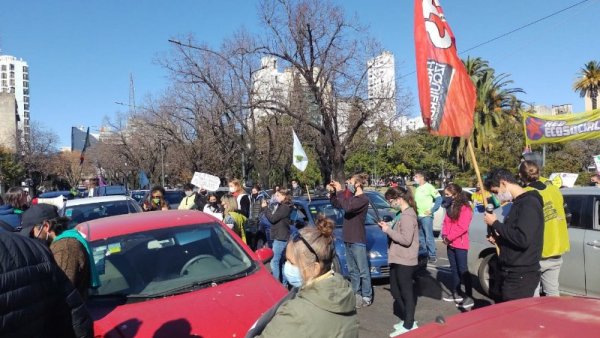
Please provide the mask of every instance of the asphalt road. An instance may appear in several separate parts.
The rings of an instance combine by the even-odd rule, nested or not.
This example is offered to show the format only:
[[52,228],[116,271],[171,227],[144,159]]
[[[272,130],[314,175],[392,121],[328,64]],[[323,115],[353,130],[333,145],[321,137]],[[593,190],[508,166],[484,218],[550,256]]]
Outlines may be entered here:
[[[436,316],[446,318],[461,313],[454,303],[443,301],[442,296],[448,293],[448,287],[450,276],[450,269],[446,253],[446,247],[440,240],[436,241],[438,253],[438,261],[435,265],[429,264],[426,269],[422,269],[417,275],[415,286],[418,294],[415,318],[420,326],[436,321]],[[388,337],[393,330],[392,326],[398,322],[398,318],[393,315],[392,307],[393,303],[388,279],[374,281],[374,301],[372,305],[358,310],[361,337]],[[478,292],[473,282],[475,306],[471,309],[475,309],[493,304],[493,302]]]

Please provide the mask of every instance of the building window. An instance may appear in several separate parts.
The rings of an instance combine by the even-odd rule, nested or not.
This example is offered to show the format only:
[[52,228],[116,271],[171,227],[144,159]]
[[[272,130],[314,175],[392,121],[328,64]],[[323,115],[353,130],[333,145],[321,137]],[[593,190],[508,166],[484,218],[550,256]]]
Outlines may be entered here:
[[25,103],[29,103],[29,97],[28,96],[24,96],[24,101]]
[[27,66],[23,66],[23,72],[26,73],[28,72],[28,67]]
[[2,79],[6,79],[7,78],[7,74],[6,73],[2,73],[1,76]]
[[24,73],[26,74],[23,74],[23,79],[25,80],[29,80],[28,74]]
[[29,104],[24,104],[24,110],[28,111],[29,109]]
[[24,89],[23,91],[24,95],[29,95],[29,89]]
[[11,71],[10,74],[10,78],[14,78],[15,76],[15,75],[14,71]]
[[14,64],[10,64],[9,67],[11,71],[14,71]]
[[15,86],[15,80],[14,79],[10,79],[10,84],[11,86]]
[[6,71],[7,69],[6,65],[2,65],[1,68],[2,71]]
[[15,93],[15,87],[10,87],[10,91],[8,92],[12,93]]
[[28,82],[26,81],[23,82],[23,87],[25,88],[29,88]]
[[7,87],[8,85],[7,86],[7,81],[6,80],[2,80],[2,85],[3,87]]

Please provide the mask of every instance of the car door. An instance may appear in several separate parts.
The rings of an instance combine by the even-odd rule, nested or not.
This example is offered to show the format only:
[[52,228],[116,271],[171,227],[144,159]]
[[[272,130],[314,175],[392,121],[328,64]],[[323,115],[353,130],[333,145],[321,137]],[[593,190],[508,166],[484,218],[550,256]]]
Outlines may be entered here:
[[594,201],[595,205],[594,209],[595,211],[593,227],[592,229],[587,229],[585,232],[584,246],[586,286],[587,296],[600,297],[600,196],[596,196]]
[[587,195],[565,195],[564,200],[566,204],[566,210],[570,243],[570,251],[563,255],[563,262],[561,268],[559,279],[560,290],[571,294],[586,295],[586,285],[584,245],[586,230],[590,228],[594,219],[593,214],[593,209],[594,197]]

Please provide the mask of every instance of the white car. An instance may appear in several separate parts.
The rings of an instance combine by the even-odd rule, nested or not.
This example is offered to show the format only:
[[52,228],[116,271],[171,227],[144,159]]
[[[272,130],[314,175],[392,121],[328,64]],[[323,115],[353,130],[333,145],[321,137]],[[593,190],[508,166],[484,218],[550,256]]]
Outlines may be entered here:
[[142,210],[138,203],[133,199],[127,196],[119,195],[114,196],[109,196],[84,198],[69,200],[66,203],[64,211],[64,216],[71,218],[70,226],[73,227],[80,223],[100,218],[125,214],[142,212]]
[[[441,232],[444,218],[445,218],[446,212],[445,208],[441,207],[434,213],[433,227],[433,231],[440,232]],[[465,193],[470,201],[471,199],[471,195],[475,192],[475,188],[463,188],[463,193]],[[438,191],[443,198],[444,195],[444,189],[438,189]]]
[[[600,271],[598,267],[600,263],[600,189],[595,187],[576,187],[561,189],[566,205],[567,218],[569,225],[570,251],[562,256],[563,260],[559,278],[559,286],[560,292],[565,294],[580,295],[591,297],[600,297]],[[471,223],[469,235],[470,239],[470,248],[468,254],[468,265],[470,273],[477,277],[484,292],[489,293],[489,275],[490,261],[497,259],[495,249],[486,239],[487,227],[483,220],[483,215],[476,212]],[[508,214],[511,204],[507,205],[496,210],[499,219]]]

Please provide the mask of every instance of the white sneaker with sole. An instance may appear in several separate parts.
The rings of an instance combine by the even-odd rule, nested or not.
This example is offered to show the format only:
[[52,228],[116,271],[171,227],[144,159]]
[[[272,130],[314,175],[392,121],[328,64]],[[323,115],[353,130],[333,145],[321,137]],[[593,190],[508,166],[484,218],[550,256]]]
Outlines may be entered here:
[[[403,327],[404,322],[402,319],[401,321],[393,326],[394,329],[397,330],[401,328],[402,327]],[[417,326],[418,322],[416,321],[415,320],[413,326]]]
[[403,326],[399,326],[401,327],[396,329],[391,333],[390,333],[389,337],[395,337],[399,335],[403,334],[418,328],[418,326],[416,322],[415,321],[412,327],[413,328],[407,329]]

